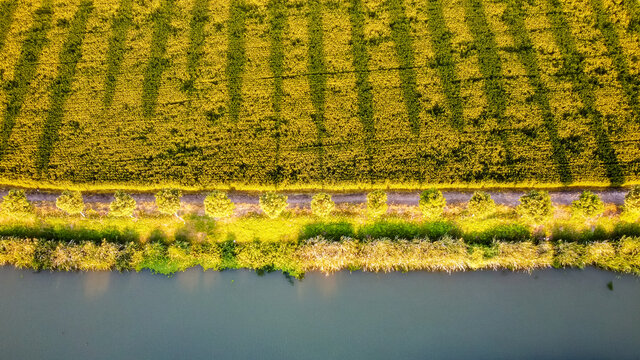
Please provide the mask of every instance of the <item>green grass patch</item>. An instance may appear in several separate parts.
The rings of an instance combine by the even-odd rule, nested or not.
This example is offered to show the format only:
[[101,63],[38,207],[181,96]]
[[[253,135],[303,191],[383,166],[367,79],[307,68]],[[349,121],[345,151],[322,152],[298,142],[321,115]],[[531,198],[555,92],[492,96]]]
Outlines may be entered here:
[[315,222],[304,225],[301,230],[299,236],[299,240],[305,240],[319,236],[332,241],[338,241],[343,237],[355,237],[355,231],[352,223],[345,221],[341,221],[339,222]]

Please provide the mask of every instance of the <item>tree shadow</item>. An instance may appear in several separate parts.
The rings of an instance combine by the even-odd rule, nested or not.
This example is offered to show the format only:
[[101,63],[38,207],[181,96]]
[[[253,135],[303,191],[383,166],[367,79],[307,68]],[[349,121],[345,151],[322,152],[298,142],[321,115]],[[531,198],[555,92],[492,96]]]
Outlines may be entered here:
[[271,39],[271,50],[269,58],[269,63],[273,78],[273,85],[272,108],[274,120],[274,128],[276,148],[274,161],[275,167],[268,176],[276,186],[283,180],[284,176],[283,172],[284,170],[280,164],[281,150],[282,103],[282,99],[284,95],[283,86],[284,59],[283,40],[284,33],[287,25],[287,13],[286,2],[283,0],[270,0],[269,5],[269,32]]
[[616,68],[618,81],[623,89],[636,121],[640,121],[640,105],[638,101],[638,91],[640,88],[640,81],[634,76],[630,74],[627,59],[623,51],[615,26],[610,20],[602,4],[602,0],[591,0],[592,9],[596,16],[597,27],[603,35],[608,52],[608,56],[612,58],[612,65]]
[[510,0],[507,4],[504,14],[504,19],[509,31],[514,39],[517,49],[517,53],[525,69],[530,86],[534,89],[534,100],[538,105],[541,110],[545,129],[547,130],[552,148],[552,156],[556,166],[556,170],[560,177],[560,181],[565,185],[570,184],[573,180],[565,150],[560,140],[556,123],[549,102],[548,96],[549,90],[541,79],[541,73],[540,68],[533,43],[526,30],[524,19],[526,15],[522,4],[522,0]]
[[414,69],[414,61],[415,57],[409,20],[406,16],[404,7],[403,0],[388,0],[387,3],[391,17],[391,30],[392,38],[395,44],[396,54],[400,67],[399,73],[400,75],[402,92],[412,132],[416,135],[420,130],[420,115],[421,109],[416,81],[416,75]]
[[564,13],[562,3],[557,0],[547,0],[550,11],[546,14],[550,21],[552,34],[561,51],[564,63],[563,68],[558,75],[567,78],[572,82],[574,91],[579,95],[584,107],[582,111],[591,117],[590,127],[596,141],[596,153],[604,166],[606,174],[612,186],[619,186],[624,183],[624,175],[616,154],[604,125],[601,113],[595,108],[595,96],[591,81],[585,73],[584,56],[579,51]]
[[368,177],[371,182],[373,179],[373,143],[375,139],[375,129],[372,86],[369,80],[369,72],[368,65],[370,57],[367,50],[366,40],[364,34],[364,10],[361,0],[351,0],[349,10],[351,29],[351,40],[353,59],[353,65],[355,72],[356,78],[358,117],[363,127],[364,137],[365,152],[367,159]]
[[121,0],[116,14],[112,23],[112,33],[110,38],[106,57],[107,67],[105,79],[105,89],[103,101],[104,108],[110,107],[113,101],[116,86],[117,76],[119,75],[122,62],[124,58],[126,38],[128,30],[132,23],[132,0]]
[[245,50],[246,15],[244,7],[244,2],[241,0],[231,0],[229,18],[229,22],[227,62],[226,72],[227,78],[227,84],[229,95],[229,115],[232,122],[237,124],[242,105],[242,76],[244,72],[246,59]]
[[[507,103],[508,95],[504,89],[502,67],[502,63],[498,53],[498,47],[493,33],[488,23],[482,2],[479,0],[465,0],[464,5],[466,14],[465,18],[474,39],[474,46],[478,53],[478,59],[480,71],[483,76],[484,87],[489,107],[487,115],[495,118],[499,126],[504,126],[504,115]],[[496,129],[498,140],[502,143],[505,150],[505,157],[503,164],[509,167],[512,167],[514,161],[510,143],[506,132],[502,129]]]
[[321,170],[320,175],[321,180],[325,179],[324,149],[323,145],[326,134],[326,129],[324,124],[325,112],[327,73],[325,61],[322,9],[321,0],[309,0],[309,20],[308,24],[309,44],[309,61],[308,68],[311,99],[314,109],[311,119],[316,127],[316,146],[319,165]]
[[451,41],[452,34],[447,28],[443,13],[441,0],[428,0],[428,10],[429,20],[427,24],[430,32],[432,45],[435,52],[435,57],[432,65],[438,70],[450,113],[452,126],[457,129],[462,128],[463,122],[463,108],[460,96],[460,83],[456,73],[455,62],[453,56],[453,47]]
[[150,117],[154,115],[155,110],[159,93],[159,89],[162,81],[162,75],[164,71],[170,64],[170,60],[166,58],[167,44],[169,36],[172,31],[171,20],[174,10],[174,0],[162,0],[160,7],[152,13],[153,33],[151,42],[150,57],[143,75],[143,89],[142,98],[143,112],[146,117]]
[[9,139],[17,118],[21,110],[30,85],[36,74],[39,63],[39,59],[45,46],[48,42],[47,35],[51,27],[51,23],[53,14],[53,8],[50,0],[45,0],[42,4],[34,13],[33,24],[26,34],[26,38],[22,43],[22,47],[20,55],[14,69],[14,78],[5,85],[7,93],[7,105],[4,116],[0,138],[0,159],[6,154]]
[[82,55],[81,47],[86,33],[86,26],[88,18],[93,10],[93,6],[91,1],[83,1],[79,6],[70,23],[68,34],[64,41],[59,57],[58,75],[53,82],[51,90],[50,106],[45,121],[42,134],[39,143],[36,155],[36,168],[39,173],[48,168],[51,153],[55,144],[58,139],[58,134],[64,114],[64,105],[66,101],[71,94],[72,86],[76,70],[76,66]]
[[192,10],[190,25],[190,32],[189,36],[190,40],[187,55],[187,72],[188,78],[183,85],[183,90],[189,93],[193,92],[195,89],[195,81],[199,76],[198,69],[201,59],[204,54],[205,35],[205,26],[209,19],[208,8],[209,4],[209,0],[196,0],[196,1]]
[[8,0],[0,3],[0,50],[3,48],[11,26],[14,20],[14,14],[17,7],[17,0]]

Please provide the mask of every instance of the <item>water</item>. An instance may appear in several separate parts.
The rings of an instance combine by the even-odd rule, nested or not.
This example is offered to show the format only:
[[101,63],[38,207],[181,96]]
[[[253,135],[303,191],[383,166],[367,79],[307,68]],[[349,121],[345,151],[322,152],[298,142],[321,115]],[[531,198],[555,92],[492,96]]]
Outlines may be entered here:
[[[640,279],[592,269],[539,271],[532,274],[501,272],[477,272],[448,274],[415,272],[404,274],[340,273],[329,276],[309,273],[303,281],[291,283],[280,274],[274,273],[260,277],[250,271],[204,272],[194,269],[169,278],[148,273],[35,273],[0,267],[0,359],[428,359],[637,359],[640,355]],[[606,286],[611,280],[614,288],[611,292]]]

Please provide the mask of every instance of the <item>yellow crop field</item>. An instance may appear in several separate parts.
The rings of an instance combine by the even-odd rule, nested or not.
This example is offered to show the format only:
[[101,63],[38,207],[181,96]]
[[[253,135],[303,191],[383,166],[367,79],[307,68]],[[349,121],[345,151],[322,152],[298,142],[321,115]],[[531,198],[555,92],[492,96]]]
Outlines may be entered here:
[[188,189],[228,188],[243,189],[350,189],[376,187],[413,188],[432,186],[512,186],[619,185],[640,183],[640,3],[627,0],[37,0],[0,0],[0,184],[33,187],[123,188],[146,189],[170,185]]

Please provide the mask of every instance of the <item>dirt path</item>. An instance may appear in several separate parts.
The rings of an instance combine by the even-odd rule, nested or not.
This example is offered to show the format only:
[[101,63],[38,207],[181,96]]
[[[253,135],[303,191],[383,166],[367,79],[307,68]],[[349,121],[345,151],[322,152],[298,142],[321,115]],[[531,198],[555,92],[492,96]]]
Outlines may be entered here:
[[[419,191],[387,191],[389,203],[397,205],[418,205]],[[518,198],[526,191],[510,190],[503,191],[488,191],[497,204],[515,206],[519,204]],[[605,203],[612,203],[618,205],[623,204],[627,189],[607,189],[592,191],[600,196]],[[577,189],[562,191],[549,191],[554,204],[567,205],[576,199],[583,190]],[[353,192],[351,193],[331,193],[334,201],[338,203],[366,203],[366,192]],[[239,204],[258,204],[259,193],[237,192],[229,192],[228,195],[233,202]],[[287,192],[289,204],[301,207],[308,207],[313,193],[305,193]],[[448,203],[463,203],[469,200],[474,191],[442,191]],[[30,201],[54,201],[61,192],[55,192],[32,190],[27,190],[27,196]],[[113,193],[102,193],[98,194],[84,193],[84,200],[88,203],[110,203],[113,199]],[[190,193],[183,196],[182,201],[188,203],[201,204],[207,193]],[[154,201],[154,193],[136,193],[131,195],[139,202],[149,202]],[[1,189],[0,196],[6,195],[8,189]]]

